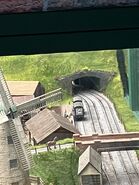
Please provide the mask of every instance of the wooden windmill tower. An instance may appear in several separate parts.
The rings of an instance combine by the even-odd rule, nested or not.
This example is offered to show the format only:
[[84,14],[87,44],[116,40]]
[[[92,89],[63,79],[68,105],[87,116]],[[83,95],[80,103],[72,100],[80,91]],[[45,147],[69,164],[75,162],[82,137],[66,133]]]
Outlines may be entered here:
[[31,166],[32,157],[28,146],[27,140],[22,127],[20,119],[21,111],[22,113],[24,109],[27,112],[31,111],[37,108],[43,106],[45,101],[45,103],[51,99],[55,100],[60,98],[58,97],[61,96],[61,92],[57,91],[56,90],[56,94],[54,93],[48,95],[44,95],[32,100],[18,106],[15,105],[13,101],[11,96],[2,71],[0,69],[0,185],[30,185],[29,176],[29,170]]
[[1,103],[0,112],[0,164],[0,184],[3,185],[28,185],[30,184],[29,179],[29,175],[28,171],[29,171],[31,164],[31,155],[25,135],[21,124],[20,119],[18,116],[17,110],[15,105],[10,94],[9,90],[3,75],[2,71],[0,71],[0,105]]

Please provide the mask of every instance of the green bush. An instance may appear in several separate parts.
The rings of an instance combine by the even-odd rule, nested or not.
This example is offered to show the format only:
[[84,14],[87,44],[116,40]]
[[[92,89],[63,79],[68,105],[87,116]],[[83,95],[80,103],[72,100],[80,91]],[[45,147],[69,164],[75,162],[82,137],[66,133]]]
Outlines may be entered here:
[[64,144],[73,143],[74,142],[73,138],[66,138],[62,140],[58,140],[57,143],[58,144]]
[[34,168],[31,169],[31,174],[36,176],[40,176],[45,183],[47,184],[52,183],[56,185],[79,185],[78,178],[77,174],[78,166],[79,151],[73,148],[69,149],[65,149],[57,151],[46,152],[33,155],[34,163]]

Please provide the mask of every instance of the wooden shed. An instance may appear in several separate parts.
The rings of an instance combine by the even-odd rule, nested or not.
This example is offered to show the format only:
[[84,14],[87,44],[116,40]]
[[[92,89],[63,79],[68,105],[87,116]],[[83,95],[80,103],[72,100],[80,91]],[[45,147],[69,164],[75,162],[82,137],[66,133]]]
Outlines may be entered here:
[[[63,117],[55,112],[48,109],[45,109],[39,112],[39,113],[30,119],[26,122],[26,127],[29,132],[29,140],[32,144],[43,144],[51,140],[53,140],[54,137],[57,137],[57,141],[58,140],[66,138],[72,138],[74,133],[79,133],[77,130],[71,123],[68,119]],[[33,140],[33,143],[32,142]]]
[[102,163],[100,154],[95,151],[91,146],[87,146],[89,147],[83,152],[79,158],[78,170],[78,174],[80,179],[80,185],[102,185]]
[[11,94],[15,103],[15,104],[19,104],[29,100],[33,98],[41,95],[45,93],[45,89],[39,81],[7,81],[8,86]]

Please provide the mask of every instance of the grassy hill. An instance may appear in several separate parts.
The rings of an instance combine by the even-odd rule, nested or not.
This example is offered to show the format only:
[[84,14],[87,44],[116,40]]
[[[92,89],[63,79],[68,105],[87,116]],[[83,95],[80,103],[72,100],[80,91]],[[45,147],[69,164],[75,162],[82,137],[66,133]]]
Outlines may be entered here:
[[55,79],[60,76],[70,74],[77,71],[84,69],[106,70],[111,71],[111,70],[116,71],[117,71],[114,51],[102,51],[100,52],[92,52],[76,53],[60,54],[42,55],[22,56],[0,57],[0,65],[3,69],[7,79],[10,80],[38,80],[42,82],[48,91],[53,89],[57,87],[57,83],[56,83]]

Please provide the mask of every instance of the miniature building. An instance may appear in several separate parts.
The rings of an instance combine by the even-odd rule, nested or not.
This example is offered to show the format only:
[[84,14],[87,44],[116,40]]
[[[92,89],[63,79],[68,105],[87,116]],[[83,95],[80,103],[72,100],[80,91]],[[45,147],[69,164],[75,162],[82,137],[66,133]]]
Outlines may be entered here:
[[[55,137],[57,137],[57,141],[58,140],[66,138],[72,138],[74,133],[79,133],[76,129],[70,122],[69,120],[61,116],[55,112],[47,109],[45,109],[41,111],[36,115],[30,119],[26,122],[26,126],[29,132],[28,134],[29,140],[32,144],[41,144],[45,143],[51,140]],[[33,143],[32,142],[33,139]]]
[[17,153],[15,147],[13,143],[13,140],[10,131],[8,118],[6,121],[6,117],[4,118],[2,114],[0,117],[0,137],[1,135],[0,144],[0,152],[1,150],[0,157],[0,185],[30,185],[29,177],[29,173],[28,171],[24,171],[22,165],[21,167],[20,159],[17,155]]
[[7,81],[8,86],[13,99],[15,104],[19,104],[29,100],[33,98],[41,95],[45,93],[45,90],[41,83],[38,81]]
[[91,146],[87,146],[89,147],[83,152],[79,158],[78,170],[78,174],[80,179],[80,185],[102,185],[102,169],[101,158],[100,154],[95,151]]
[[15,106],[13,102],[12,98],[10,94],[3,74],[1,70],[0,71],[0,185],[30,185],[29,170],[31,167],[32,158],[31,155],[26,138],[23,131],[21,123],[19,119],[18,114],[13,116],[9,116],[13,107]]

